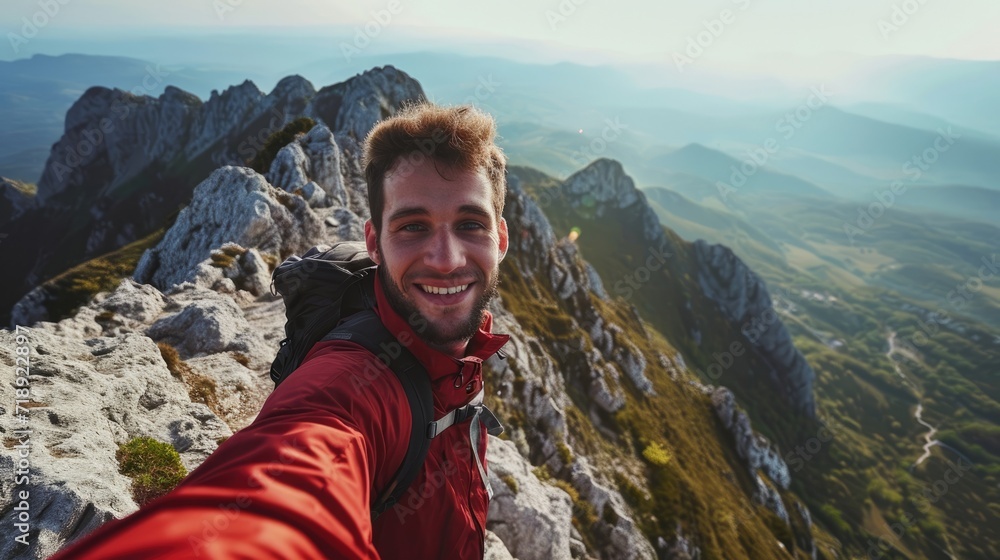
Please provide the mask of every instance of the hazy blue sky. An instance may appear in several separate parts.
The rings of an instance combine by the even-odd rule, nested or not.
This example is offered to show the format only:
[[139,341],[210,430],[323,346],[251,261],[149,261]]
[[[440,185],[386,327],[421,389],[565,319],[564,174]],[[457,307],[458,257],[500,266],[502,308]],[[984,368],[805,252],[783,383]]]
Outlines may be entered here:
[[[24,35],[24,18],[44,23],[23,51],[43,50],[44,39],[61,37],[69,33],[89,32],[97,36],[111,36],[146,26],[197,27],[205,31],[230,30],[248,26],[341,26],[378,29],[375,39],[384,43],[430,35],[440,39],[523,41],[527,44],[546,43],[554,50],[584,51],[595,61],[623,57],[636,62],[664,61],[685,52],[689,39],[711,43],[702,56],[702,61],[749,64],[759,57],[781,52],[802,55],[842,52],[870,55],[912,54],[942,57],[1000,60],[1000,2],[994,0],[736,0],[644,2],[613,0],[464,0],[347,2],[324,0],[3,0],[0,26],[7,38],[0,59],[20,58],[13,53],[13,34]],[[383,28],[373,22],[373,13],[393,6],[395,13]],[[719,36],[708,36],[705,21]],[[723,10],[729,10],[728,22],[722,22]],[[46,4],[54,15],[44,14]]]

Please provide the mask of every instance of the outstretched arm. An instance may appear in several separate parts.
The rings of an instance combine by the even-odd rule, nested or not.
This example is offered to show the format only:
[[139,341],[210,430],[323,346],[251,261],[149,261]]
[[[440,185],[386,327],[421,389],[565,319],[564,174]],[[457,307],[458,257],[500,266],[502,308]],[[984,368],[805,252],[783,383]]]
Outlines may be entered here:
[[410,425],[386,421],[386,412],[406,398],[391,372],[369,381],[362,389],[346,380],[353,371],[361,371],[371,355],[361,352],[339,352],[335,356],[318,352],[273,393],[254,422],[227,440],[173,491],[128,517],[108,524],[57,555],[56,559],[163,558],[378,558],[372,543],[370,507],[372,485],[381,483],[401,461]]

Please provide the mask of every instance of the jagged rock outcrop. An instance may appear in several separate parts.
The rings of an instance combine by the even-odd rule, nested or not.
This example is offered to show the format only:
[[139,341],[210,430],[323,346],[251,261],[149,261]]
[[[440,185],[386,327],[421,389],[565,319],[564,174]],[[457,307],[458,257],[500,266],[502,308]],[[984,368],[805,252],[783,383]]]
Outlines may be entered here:
[[316,95],[305,112],[307,116],[314,116],[329,126],[338,139],[343,138],[361,143],[376,122],[394,114],[405,104],[426,99],[420,84],[407,74],[391,66],[386,66],[362,73],[349,80],[322,88]]
[[341,167],[341,149],[337,146],[334,136],[325,125],[320,124],[280,150],[273,161],[267,177],[271,184],[288,192],[301,191],[301,195],[314,207],[338,206],[343,207],[348,206],[349,200],[343,179]]
[[267,253],[277,258],[304,251],[322,232],[322,223],[301,197],[290,195],[271,186],[257,173],[247,168],[222,167],[196,188],[191,204],[181,212],[175,224],[156,247],[145,252],[133,276],[139,282],[152,284],[162,289],[194,279],[199,264],[211,255],[211,251],[227,243],[256,248],[260,253]]
[[784,490],[788,489],[791,482],[791,476],[787,465],[774,445],[765,437],[753,431],[749,417],[737,406],[735,397],[731,391],[724,387],[716,387],[711,396],[716,413],[722,424],[733,436],[738,455],[745,461],[749,474],[755,477],[758,470],[762,471],[775,483]]
[[146,334],[152,339],[169,343],[177,349],[183,357],[231,352],[251,353],[262,344],[262,340],[252,332],[239,306],[229,297],[202,288],[203,293],[195,297],[189,297],[185,305],[178,312],[166,315],[157,320],[147,329]]
[[[244,165],[263,149],[268,137],[296,118],[309,116],[337,135],[312,140],[333,143],[337,151],[326,150],[310,164],[315,185],[334,193],[328,204],[338,204],[337,176],[342,176],[348,199],[340,214],[363,207],[366,196],[360,168],[360,142],[377,121],[396,112],[402,104],[426,99],[419,83],[399,70],[386,65],[317,91],[301,76],[285,77],[267,96],[249,81],[212,94],[207,102],[169,85],[158,98],[99,87],[89,89],[68,111],[64,136],[54,145],[39,183],[36,203],[12,220],[12,242],[0,244],[0,258],[12,264],[1,280],[0,315],[7,315],[17,300],[46,280],[78,263],[113,250],[158,230],[189,199],[194,188],[219,166]],[[367,216],[367,210],[355,216],[337,216],[340,233],[356,233]],[[82,223],[78,217],[80,209],[88,209],[91,218]],[[327,171],[337,167],[337,157],[342,157],[340,174]],[[21,313],[39,320],[45,316]],[[331,180],[325,186],[317,177]]]
[[[743,333],[767,368],[766,373],[774,390],[798,413],[815,418],[815,403],[813,394],[814,372],[796,348],[776,312],[762,280],[727,248],[720,245],[710,245],[700,240],[693,244],[692,251],[700,291],[719,308],[730,323],[741,327]],[[682,252],[666,234],[655,213],[617,161],[598,159],[582,170],[569,177],[560,187],[559,195],[579,215],[590,218],[602,218],[614,212],[615,219],[630,223],[652,253],[669,258]],[[689,332],[696,344],[701,345],[702,335],[697,319],[690,321]],[[632,380],[639,385],[644,384],[640,376]]]
[[584,216],[600,218],[613,209],[634,213],[634,223],[641,227],[643,238],[650,246],[659,247],[667,245],[661,222],[647,202],[645,194],[635,187],[634,181],[626,173],[618,161],[605,158],[599,158],[581,170],[568,177],[561,186],[560,193],[571,207]]
[[519,560],[568,560],[572,558],[570,547],[572,523],[572,504],[569,496],[562,490],[540,482],[532,472],[532,466],[517,450],[514,444],[492,437],[488,446],[491,484],[494,490],[488,517],[488,528],[502,540],[511,554]]
[[[754,499],[772,511],[787,524],[790,523],[789,514],[779,490],[788,490],[791,482],[791,476],[787,465],[774,445],[765,437],[753,431],[749,418],[737,405],[733,393],[725,387],[718,387],[711,394],[712,403],[718,417],[725,428],[732,436],[739,457],[744,460],[748,473],[755,483]],[[809,549],[814,546],[810,537],[807,543]],[[763,479],[759,473],[765,474],[770,482]],[[805,507],[796,502],[799,508]],[[807,530],[810,525],[806,523]]]
[[[655,551],[632,520],[624,500],[618,492],[600,481],[600,476],[583,457],[574,455],[572,464],[564,464],[559,452],[560,447],[572,450],[572,441],[567,438],[565,407],[569,404],[565,385],[580,382],[597,387],[592,391],[608,393],[608,401],[601,408],[619,406],[614,396],[622,391],[615,373],[606,374],[609,368],[615,372],[622,363],[631,364],[633,374],[644,372],[645,361],[633,346],[614,344],[622,329],[608,323],[595,309],[590,298],[599,295],[592,288],[587,271],[575,245],[566,239],[558,240],[547,219],[532,199],[525,194],[516,176],[509,175],[505,215],[512,238],[508,258],[516,259],[519,269],[541,281],[547,280],[551,289],[565,304],[570,320],[569,333],[577,333],[571,342],[554,344],[549,347],[524,332],[510,314],[500,306],[491,306],[496,330],[512,334],[506,361],[491,358],[490,364],[500,381],[502,394],[511,394],[522,403],[529,422],[538,428],[534,433],[513,433],[511,440],[522,443],[534,463],[544,463],[556,473],[564,468],[571,472],[570,481],[584,499],[593,504],[599,515],[593,529],[602,535],[607,546],[598,553],[604,558],[655,558]],[[614,508],[615,516],[601,517],[605,506]],[[523,377],[521,392],[515,392],[515,376]],[[591,414],[589,418],[599,424],[598,416]]]
[[763,281],[727,247],[720,245],[712,245],[698,239],[693,245],[695,258],[699,266],[698,282],[705,296],[714,301],[729,320],[741,326],[741,331],[747,340],[768,365],[766,373],[776,393],[796,412],[815,419],[816,408],[813,390],[815,373],[795,346],[788,332],[779,318]]

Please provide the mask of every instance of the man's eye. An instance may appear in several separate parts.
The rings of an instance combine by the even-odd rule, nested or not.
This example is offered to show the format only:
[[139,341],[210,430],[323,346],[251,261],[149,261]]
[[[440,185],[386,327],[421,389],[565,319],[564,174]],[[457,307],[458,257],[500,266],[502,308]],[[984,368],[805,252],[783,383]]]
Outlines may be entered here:
[[400,228],[401,231],[414,232],[422,231],[423,227],[418,224],[406,224]]
[[485,229],[484,225],[478,222],[465,222],[458,227],[461,229]]

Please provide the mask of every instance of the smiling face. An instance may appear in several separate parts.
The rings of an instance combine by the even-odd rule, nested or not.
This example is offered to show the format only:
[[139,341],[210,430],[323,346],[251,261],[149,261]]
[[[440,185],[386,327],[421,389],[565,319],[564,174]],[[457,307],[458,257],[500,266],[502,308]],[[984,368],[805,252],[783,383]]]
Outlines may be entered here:
[[505,220],[496,216],[492,202],[493,190],[485,172],[446,167],[427,157],[420,164],[408,167],[405,173],[390,171],[384,181],[384,208],[381,227],[378,232],[370,220],[364,225],[369,256],[379,265],[379,276],[390,304],[404,319],[419,318],[426,327],[414,330],[429,344],[457,357],[462,357],[467,342],[479,327],[487,304],[497,293],[499,265],[507,250],[508,234]]

